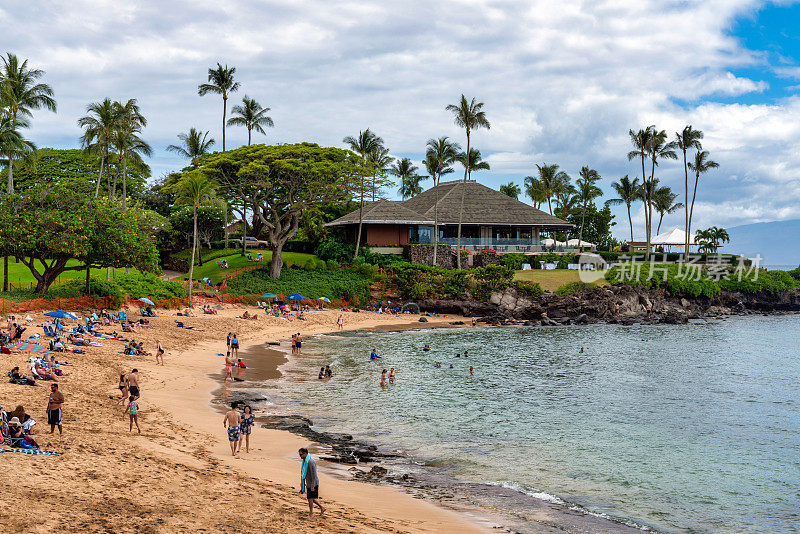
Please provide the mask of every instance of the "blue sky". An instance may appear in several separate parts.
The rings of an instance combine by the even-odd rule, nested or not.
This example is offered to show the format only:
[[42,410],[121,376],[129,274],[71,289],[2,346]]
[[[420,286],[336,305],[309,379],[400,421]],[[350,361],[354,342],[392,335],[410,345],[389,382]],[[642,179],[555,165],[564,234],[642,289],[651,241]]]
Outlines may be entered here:
[[[695,211],[698,227],[800,218],[800,38],[800,4],[749,0],[563,0],[466,0],[357,2],[353,0],[308,1],[268,0],[260,2],[229,1],[115,2],[111,0],[50,1],[31,11],[19,0],[0,0],[0,21],[14,20],[4,26],[3,45],[45,71],[59,102],[58,114],[38,112],[29,136],[40,146],[73,147],[81,133],[75,122],[89,102],[108,97],[116,99],[138,98],[150,121],[144,137],[157,149],[151,161],[154,177],[183,166],[183,161],[163,149],[191,126],[207,130],[220,142],[221,103],[214,96],[197,97],[197,86],[217,60],[235,66],[243,89],[231,98],[231,105],[246,94],[271,108],[276,127],[255,142],[311,141],[342,147],[341,139],[369,127],[384,138],[393,155],[420,160],[427,138],[448,135],[463,143],[463,135],[444,108],[463,93],[483,101],[493,128],[475,133],[473,141],[493,167],[474,177],[492,187],[536,173],[535,163],[557,163],[573,177],[584,164],[599,170],[603,189],[624,174],[636,175],[636,165],[627,162],[628,130],[652,124],[673,133],[689,123],[706,133],[704,145],[721,167],[703,178]],[[658,171],[662,182],[683,194],[683,167],[667,161]],[[618,238],[629,233],[625,210],[616,210]],[[228,130],[229,147],[246,142],[246,131]],[[642,235],[643,213],[635,210],[635,234]],[[666,218],[665,228],[681,225],[681,213]]]

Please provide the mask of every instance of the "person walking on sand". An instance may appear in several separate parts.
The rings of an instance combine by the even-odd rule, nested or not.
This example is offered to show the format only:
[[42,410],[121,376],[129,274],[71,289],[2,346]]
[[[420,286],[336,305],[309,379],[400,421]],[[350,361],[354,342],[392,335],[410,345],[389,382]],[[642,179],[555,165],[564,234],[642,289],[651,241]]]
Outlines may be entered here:
[[238,335],[237,333],[234,333],[232,338],[231,339],[231,353],[232,351],[234,357],[238,357],[239,344]]
[[309,454],[307,448],[301,448],[297,451],[302,461],[301,468],[301,485],[300,494],[306,493],[309,509],[309,518],[313,517],[314,504],[320,509],[320,515],[324,515],[325,509],[319,502],[319,480],[317,474],[317,469],[315,460]]
[[297,333],[295,339],[296,348],[297,354],[301,354],[302,343],[302,339],[300,333]]
[[227,352],[225,359],[225,374],[224,381],[225,383],[229,377],[233,382],[232,371],[232,367],[234,363],[233,358],[231,355],[231,352]]
[[294,334],[292,334],[291,339],[291,354],[294,355],[296,354],[296,335]]
[[58,384],[51,384],[51,392],[49,396],[46,410],[47,414],[48,423],[51,427],[50,433],[53,434],[56,426],[58,427],[60,436],[62,433],[62,406],[65,400],[64,395],[59,390]]
[[121,393],[121,397],[118,403],[124,406],[125,400],[128,396],[128,386],[126,376],[123,372],[120,376],[119,383],[118,387]]
[[240,414],[237,408],[237,403],[231,403],[231,410],[226,413],[223,423],[223,426],[227,428],[228,437],[233,457],[236,455],[237,447],[240,436],[240,423],[241,421]]
[[245,405],[240,419],[240,437],[238,445],[238,451],[241,452],[242,441],[245,441],[246,447],[246,452],[249,453],[249,440],[254,422],[254,416],[251,408],[249,405]]
[[125,409],[123,413],[128,413],[130,417],[130,423],[129,432],[132,432],[133,425],[135,424],[137,428],[137,432],[141,434],[140,428],[138,424],[138,404],[133,396],[130,396],[128,405]]
[[135,397],[137,400],[140,396],[139,380],[138,369],[134,369],[126,376],[126,382],[127,382],[130,395]]
[[341,330],[343,329],[343,316],[344,315],[340,314],[337,320],[338,329]]
[[156,355],[155,353],[156,358],[156,362],[158,366],[159,362],[160,359],[160,365],[164,366],[164,363],[163,356],[165,352],[160,340],[157,340]]

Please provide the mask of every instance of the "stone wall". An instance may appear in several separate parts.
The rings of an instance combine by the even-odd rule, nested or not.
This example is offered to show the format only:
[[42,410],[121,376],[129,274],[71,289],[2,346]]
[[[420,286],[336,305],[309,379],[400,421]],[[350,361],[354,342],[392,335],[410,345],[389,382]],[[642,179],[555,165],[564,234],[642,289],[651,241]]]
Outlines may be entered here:
[[[433,265],[433,259],[434,245],[426,244],[409,244],[404,247],[407,256],[411,262],[415,262],[427,265]],[[452,246],[444,244],[438,244],[437,261],[438,266],[447,269],[453,269],[455,264],[455,259]]]
[[473,257],[473,267],[485,267],[489,265],[498,265],[502,263],[501,259],[499,255],[493,255],[475,254]]

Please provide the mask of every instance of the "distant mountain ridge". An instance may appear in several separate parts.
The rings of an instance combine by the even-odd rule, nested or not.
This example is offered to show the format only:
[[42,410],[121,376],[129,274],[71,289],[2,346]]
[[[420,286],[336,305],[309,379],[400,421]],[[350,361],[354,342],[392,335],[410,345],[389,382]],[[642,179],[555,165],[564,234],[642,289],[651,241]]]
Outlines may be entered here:
[[797,267],[800,263],[800,219],[750,224],[733,227],[727,229],[731,239],[730,243],[721,248],[721,252],[742,254],[747,257],[754,257],[760,253],[763,266],[788,266]]

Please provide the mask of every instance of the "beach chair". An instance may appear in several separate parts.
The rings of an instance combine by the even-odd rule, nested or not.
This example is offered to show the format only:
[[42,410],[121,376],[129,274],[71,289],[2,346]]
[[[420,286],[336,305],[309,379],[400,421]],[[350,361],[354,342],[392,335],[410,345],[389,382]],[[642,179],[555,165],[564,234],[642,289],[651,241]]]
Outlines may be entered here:
[[118,314],[118,318],[120,322],[124,322],[127,321],[127,318],[124,311],[120,311]]

